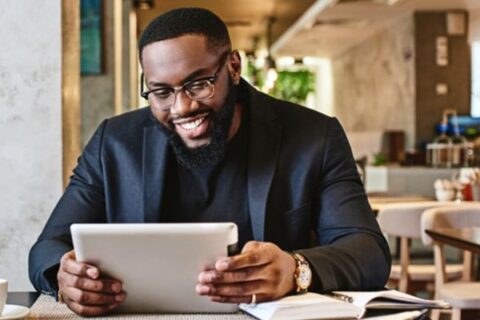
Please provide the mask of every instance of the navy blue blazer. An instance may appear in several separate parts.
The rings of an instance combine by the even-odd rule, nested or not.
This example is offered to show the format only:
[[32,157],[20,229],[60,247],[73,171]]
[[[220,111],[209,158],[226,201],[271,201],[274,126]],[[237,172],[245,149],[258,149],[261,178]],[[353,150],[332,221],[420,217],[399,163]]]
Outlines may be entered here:
[[[273,242],[285,250],[300,252],[308,259],[316,276],[314,291],[369,289],[382,288],[387,281],[390,269],[390,256],[388,247],[369,205],[344,132],[336,119],[294,104],[278,100],[259,92],[242,80],[241,84],[249,95],[248,196],[253,235],[256,240]],[[126,223],[159,222],[162,215],[162,195],[168,186],[164,185],[167,156],[170,149],[166,138],[158,128],[148,107],[105,120],[99,127],[84,150],[68,186],[31,251],[29,258],[30,279],[37,290],[54,294],[56,290],[55,278],[47,274],[55,271],[63,254],[73,248],[69,228],[72,223]]]

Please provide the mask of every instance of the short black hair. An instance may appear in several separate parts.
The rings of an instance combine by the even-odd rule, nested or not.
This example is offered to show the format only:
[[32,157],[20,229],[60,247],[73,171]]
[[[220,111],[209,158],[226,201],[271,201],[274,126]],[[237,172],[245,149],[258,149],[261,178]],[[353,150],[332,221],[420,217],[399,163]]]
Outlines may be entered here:
[[142,61],[142,52],[145,46],[154,42],[175,38],[187,34],[193,34],[204,35],[207,40],[207,48],[215,52],[226,46],[231,46],[230,39],[226,25],[219,17],[209,10],[201,8],[178,8],[167,12],[154,19],[147,27],[144,31],[139,41],[139,56]]

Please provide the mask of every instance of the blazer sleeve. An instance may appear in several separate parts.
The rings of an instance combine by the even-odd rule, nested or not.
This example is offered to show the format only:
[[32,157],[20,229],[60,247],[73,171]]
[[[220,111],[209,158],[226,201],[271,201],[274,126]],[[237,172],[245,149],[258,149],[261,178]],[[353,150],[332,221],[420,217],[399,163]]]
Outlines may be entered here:
[[71,223],[101,223],[106,221],[104,193],[102,173],[103,171],[101,157],[103,136],[107,121],[103,121],[84,150],[73,173],[70,182],[61,198],[54,209],[38,239],[31,249],[29,256],[29,277],[36,290],[51,295],[56,295],[58,287],[56,277],[61,257],[67,252],[73,249],[70,228]]
[[334,290],[363,290],[378,289],[384,287],[390,273],[391,259],[388,245],[380,230],[379,226],[367,200],[363,185],[359,177],[348,141],[344,132],[339,123],[336,119],[331,119],[328,126],[321,173],[315,191],[312,216],[317,242],[316,247],[298,251],[310,262],[314,276],[313,291],[326,292]]

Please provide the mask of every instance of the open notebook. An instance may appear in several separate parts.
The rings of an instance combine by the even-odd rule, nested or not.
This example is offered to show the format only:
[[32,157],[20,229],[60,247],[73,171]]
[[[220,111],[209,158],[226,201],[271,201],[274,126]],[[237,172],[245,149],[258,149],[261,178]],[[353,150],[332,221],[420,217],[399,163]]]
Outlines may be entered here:
[[448,304],[439,300],[428,300],[420,298],[394,290],[386,290],[382,291],[354,292],[339,291],[334,292],[330,295],[324,295],[313,293],[289,296],[275,301],[256,304],[257,305],[245,304],[240,304],[240,309],[257,318],[263,320],[274,320],[317,319],[350,319],[354,318],[359,319],[363,317],[367,309],[386,309],[409,310],[432,308],[449,308]]

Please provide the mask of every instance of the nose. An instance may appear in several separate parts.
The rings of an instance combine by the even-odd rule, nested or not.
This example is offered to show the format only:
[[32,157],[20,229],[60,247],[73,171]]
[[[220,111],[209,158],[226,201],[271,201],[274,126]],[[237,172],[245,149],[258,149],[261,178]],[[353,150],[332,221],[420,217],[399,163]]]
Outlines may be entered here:
[[183,90],[179,90],[175,95],[175,100],[172,106],[171,107],[171,111],[172,115],[180,117],[185,117],[187,116],[194,111],[198,109],[199,106],[197,101],[193,100],[187,96]]

